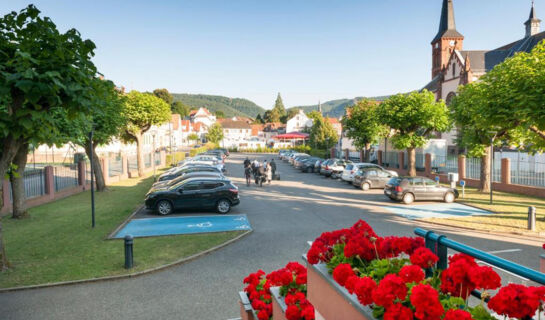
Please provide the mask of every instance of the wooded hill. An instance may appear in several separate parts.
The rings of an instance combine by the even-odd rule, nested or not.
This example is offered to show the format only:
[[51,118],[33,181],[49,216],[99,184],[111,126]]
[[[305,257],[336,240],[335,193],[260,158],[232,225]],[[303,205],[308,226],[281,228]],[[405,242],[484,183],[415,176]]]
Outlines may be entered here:
[[227,117],[242,116],[254,118],[259,114],[263,114],[266,110],[249,100],[240,98],[232,98],[220,96],[201,94],[181,94],[171,93],[175,101],[179,101],[191,108],[205,107],[210,111],[214,113],[217,111],[221,111]]

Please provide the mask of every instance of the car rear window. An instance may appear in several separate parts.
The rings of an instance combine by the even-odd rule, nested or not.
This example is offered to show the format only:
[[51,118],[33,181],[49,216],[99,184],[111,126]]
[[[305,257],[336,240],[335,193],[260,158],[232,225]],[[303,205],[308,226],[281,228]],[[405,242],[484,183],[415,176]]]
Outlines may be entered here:
[[402,179],[397,177],[393,178],[391,178],[388,182],[389,185],[395,186],[399,186],[401,182]]
[[348,170],[352,170],[352,169],[354,166],[352,164],[348,164],[345,169]]

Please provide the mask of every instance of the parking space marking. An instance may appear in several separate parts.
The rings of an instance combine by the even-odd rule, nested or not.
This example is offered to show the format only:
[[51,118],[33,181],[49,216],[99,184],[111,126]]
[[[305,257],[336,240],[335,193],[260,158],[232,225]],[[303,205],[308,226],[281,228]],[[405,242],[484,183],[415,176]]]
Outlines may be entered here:
[[490,251],[487,253],[492,254],[508,253],[513,252],[519,252],[523,250],[521,249],[507,249],[505,250]]
[[433,218],[441,218],[464,217],[478,215],[484,215],[493,214],[489,211],[484,210],[457,203],[438,203],[436,204],[412,205],[393,205],[385,206],[386,209],[395,214],[400,215],[408,219]]

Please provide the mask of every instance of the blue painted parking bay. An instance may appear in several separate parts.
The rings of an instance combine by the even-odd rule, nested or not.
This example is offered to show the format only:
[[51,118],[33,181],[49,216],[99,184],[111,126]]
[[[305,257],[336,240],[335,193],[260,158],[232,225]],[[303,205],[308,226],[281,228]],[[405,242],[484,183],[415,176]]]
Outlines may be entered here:
[[488,211],[457,203],[436,203],[438,204],[408,205],[394,205],[386,206],[386,209],[395,214],[403,216],[409,219],[434,218],[442,218],[465,217],[480,215],[487,215],[492,213]]
[[169,217],[133,219],[114,236],[114,238],[122,238],[126,235],[130,235],[134,237],[144,237],[170,235],[189,234],[218,232],[248,230],[252,230],[246,215],[214,215],[212,216]]

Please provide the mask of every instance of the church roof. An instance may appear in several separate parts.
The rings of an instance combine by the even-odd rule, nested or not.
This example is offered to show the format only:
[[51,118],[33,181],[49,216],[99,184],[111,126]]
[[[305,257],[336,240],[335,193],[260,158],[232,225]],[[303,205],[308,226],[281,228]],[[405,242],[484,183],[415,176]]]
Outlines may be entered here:
[[485,55],[487,51],[483,50],[466,50],[464,51],[460,51],[460,53],[463,58],[463,59],[464,64],[466,60],[469,56],[470,65],[472,71],[477,72],[484,72],[485,70]]
[[440,82],[441,82],[442,74],[440,73],[432,79],[428,84],[421,89],[422,90],[427,90],[431,92],[435,92],[438,90]]
[[459,33],[456,29],[455,19],[454,12],[453,4],[453,0],[443,0],[443,2],[439,29],[437,34],[432,41],[433,43],[440,39],[444,37],[451,38],[463,37],[463,35]]
[[486,71],[490,71],[495,66],[518,52],[530,52],[540,41],[545,39],[545,32],[541,32],[532,36],[526,37],[517,41],[511,43],[496,49],[486,52],[485,57],[485,65]]

